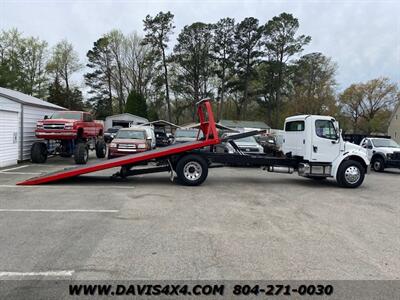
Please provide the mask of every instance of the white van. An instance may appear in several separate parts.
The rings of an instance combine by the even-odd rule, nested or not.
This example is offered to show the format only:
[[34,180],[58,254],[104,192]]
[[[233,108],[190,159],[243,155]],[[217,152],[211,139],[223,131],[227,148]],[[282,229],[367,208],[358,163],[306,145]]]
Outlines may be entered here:
[[157,148],[156,147],[156,138],[154,130],[154,127],[151,125],[133,125],[129,127],[133,129],[145,129],[146,133],[146,136],[151,138],[151,149]]

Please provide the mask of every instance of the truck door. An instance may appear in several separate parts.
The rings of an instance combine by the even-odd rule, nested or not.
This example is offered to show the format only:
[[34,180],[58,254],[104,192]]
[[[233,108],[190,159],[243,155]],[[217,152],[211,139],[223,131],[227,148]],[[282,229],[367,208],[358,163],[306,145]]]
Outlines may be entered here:
[[336,130],[334,124],[332,120],[324,119],[316,119],[314,123],[314,129],[312,141],[311,157],[312,161],[325,162],[332,162],[339,156],[340,150],[340,143],[339,134]]
[[361,146],[367,150],[368,159],[371,160],[371,159],[373,155],[373,147],[372,143],[370,139],[365,138],[361,143]]

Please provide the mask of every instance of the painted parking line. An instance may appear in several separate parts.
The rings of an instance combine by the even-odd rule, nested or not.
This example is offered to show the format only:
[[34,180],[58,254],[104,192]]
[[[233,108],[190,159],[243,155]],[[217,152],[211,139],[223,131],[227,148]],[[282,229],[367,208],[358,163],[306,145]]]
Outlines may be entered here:
[[136,187],[132,186],[127,186],[107,185],[98,186],[96,185],[45,185],[30,185],[32,186],[26,185],[27,186],[21,185],[0,185],[0,188],[22,188],[26,189],[27,188],[31,188],[35,189],[35,188],[56,189],[64,188],[83,189],[88,189],[88,188],[92,189],[94,188],[98,190],[99,189],[108,189],[106,190],[115,189],[133,189]]
[[0,209],[0,212],[31,212],[60,213],[117,213],[120,211],[118,210],[105,210],[81,209]]
[[6,171],[8,172],[2,171],[0,171],[0,174],[4,174],[19,175],[40,175],[44,173],[40,173],[26,172],[12,172]]
[[22,165],[24,166],[20,166],[7,169],[0,170],[0,172],[5,172],[15,170],[24,168],[30,166],[28,165]]
[[60,271],[54,271],[34,272],[4,272],[0,271],[0,278],[9,277],[33,277],[37,276],[54,277],[64,277],[71,276],[75,273],[74,272],[73,270],[64,270]]

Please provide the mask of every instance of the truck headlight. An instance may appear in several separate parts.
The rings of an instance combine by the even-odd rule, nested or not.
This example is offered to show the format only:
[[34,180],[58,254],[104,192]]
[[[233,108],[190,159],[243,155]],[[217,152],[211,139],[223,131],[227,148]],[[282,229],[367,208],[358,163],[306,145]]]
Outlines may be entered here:
[[68,130],[72,130],[73,128],[73,123],[66,123],[64,126],[65,129]]
[[37,129],[43,129],[43,122],[38,122],[37,125]]
[[116,148],[117,146],[117,144],[115,143],[110,143],[110,148]]
[[139,144],[138,143],[137,148],[141,149],[145,149],[146,148],[146,144]]

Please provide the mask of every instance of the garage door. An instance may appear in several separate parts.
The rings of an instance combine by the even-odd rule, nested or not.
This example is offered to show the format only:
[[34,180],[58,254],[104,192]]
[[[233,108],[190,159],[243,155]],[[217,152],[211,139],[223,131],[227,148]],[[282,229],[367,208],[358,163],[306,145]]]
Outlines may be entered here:
[[14,112],[2,111],[0,109],[0,167],[3,167],[11,165],[16,164],[18,159],[18,145],[17,141],[18,133],[18,113]]

